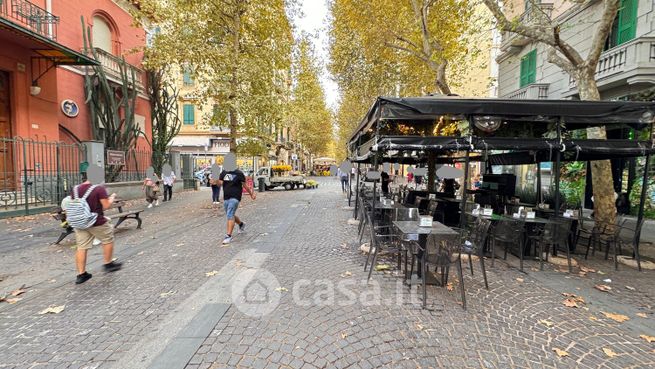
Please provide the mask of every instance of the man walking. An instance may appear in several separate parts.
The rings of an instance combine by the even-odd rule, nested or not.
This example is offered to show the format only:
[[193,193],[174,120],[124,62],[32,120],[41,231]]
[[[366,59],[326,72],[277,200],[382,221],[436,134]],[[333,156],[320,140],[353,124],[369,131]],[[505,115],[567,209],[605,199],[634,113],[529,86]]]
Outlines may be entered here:
[[340,178],[342,187],[342,191],[343,193],[347,193],[348,186],[349,176],[347,171],[340,171]]
[[173,187],[176,177],[174,172],[170,166],[166,165],[164,167],[164,171],[162,174],[163,183],[164,187],[164,196],[163,201],[165,202],[172,199],[172,195]]
[[74,187],[71,196],[71,200],[67,206],[67,220],[74,229],[77,243],[76,262],[78,273],[76,280],[76,284],[84,283],[93,276],[86,271],[87,252],[93,245],[94,239],[98,239],[103,246],[104,265],[103,267],[106,272],[113,272],[121,269],[122,263],[113,261],[114,234],[112,225],[104,215],[104,210],[109,209],[115,199],[115,194],[109,196],[104,186],[92,184],[102,182],[102,169],[94,165],[88,168],[86,181]]
[[223,186],[223,193],[224,207],[227,219],[227,232],[222,243],[227,244],[231,243],[235,222],[239,227],[239,232],[243,232],[245,229],[245,224],[235,215],[242,197],[242,193],[244,189],[249,193],[250,197],[254,200],[256,199],[256,195],[252,188],[245,185],[246,179],[244,173],[235,167],[233,170],[227,170],[230,166],[226,165],[220,175],[218,181],[219,186]]

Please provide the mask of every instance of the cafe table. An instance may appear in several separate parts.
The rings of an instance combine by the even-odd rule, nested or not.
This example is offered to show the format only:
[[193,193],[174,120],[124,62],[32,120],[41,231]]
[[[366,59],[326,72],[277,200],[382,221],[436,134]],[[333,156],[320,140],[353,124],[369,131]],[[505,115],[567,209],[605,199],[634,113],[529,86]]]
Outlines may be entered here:
[[[415,235],[417,236],[420,249],[417,253],[418,262],[417,273],[420,273],[423,278],[423,308],[426,308],[426,285],[427,275],[425,265],[425,258],[427,253],[422,251],[427,249],[427,240],[429,235],[435,235],[439,240],[456,237],[460,234],[459,233],[439,222],[433,221],[431,226],[420,226],[418,221],[393,221],[393,225],[403,234],[408,236]],[[409,277],[411,280],[411,275]]]

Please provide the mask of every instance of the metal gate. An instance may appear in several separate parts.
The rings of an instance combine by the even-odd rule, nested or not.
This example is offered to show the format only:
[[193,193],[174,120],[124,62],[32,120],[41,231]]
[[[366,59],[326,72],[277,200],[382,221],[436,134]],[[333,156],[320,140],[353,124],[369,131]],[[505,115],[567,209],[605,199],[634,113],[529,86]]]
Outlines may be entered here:
[[81,182],[80,165],[86,158],[84,145],[55,142],[40,142],[29,139],[17,138],[0,138],[0,218],[38,213],[60,203],[72,186]]
[[184,186],[184,189],[197,189],[196,184],[197,182],[195,176],[195,172],[194,159],[191,154],[182,154],[180,156],[182,177]]

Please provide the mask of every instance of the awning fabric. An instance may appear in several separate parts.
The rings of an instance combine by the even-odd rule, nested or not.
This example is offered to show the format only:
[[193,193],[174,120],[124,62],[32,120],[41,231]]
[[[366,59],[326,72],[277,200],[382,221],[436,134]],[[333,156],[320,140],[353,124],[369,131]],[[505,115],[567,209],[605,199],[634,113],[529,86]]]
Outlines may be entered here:
[[376,122],[383,120],[424,121],[434,120],[443,115],[484,116],[499,116],[508,121],[535,122],[543,122],[561,118],[566,125],[583,125],[632,124],[642,123],[644,112],[650,112],[651,116],[655,113],[655,104],[651,102],[599,101],[550,100],[531,100],[475,99],[445,96],[426,96],[401,98],[391,97],[378,97],[351,137],[351,142],[374,127]]
[[85,55],[31,30],[4,17],[0,17],[0,31],[7,32],[4,36],[0,34],[0,41],[5,40],[12,35],[18,35],[23,37],[24,42],[21,40],[21,45],[25,44],[25,47],[31,49],[42,58],[50,60],[56,65],[99,65],[99,62]]
[[200,137],[196,136],[180,136],[178,135],[172,139],[171,144],[172,147],[179,146],[183,146],[202,147],[209,146],[209,138],[205,136]]

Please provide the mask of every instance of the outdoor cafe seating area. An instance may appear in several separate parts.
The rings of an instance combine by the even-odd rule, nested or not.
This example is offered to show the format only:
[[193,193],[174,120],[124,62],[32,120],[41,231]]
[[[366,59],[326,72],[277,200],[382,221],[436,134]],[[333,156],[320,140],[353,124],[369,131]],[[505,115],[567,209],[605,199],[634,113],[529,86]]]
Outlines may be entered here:
[[[573,273],[572,255],[586,258],[599,252],[617,269],[620,254],[635,259],[640,271],[639,240],[642,226],[645,191],[642,191],[636,225],[626,227],[626,219],[618,216],[611,222],[593,218],[581,205],[567,208],[559,199],[559,177],[561,163],[569,161],[590,161],[620,158],[645,157],[647,167],[653,149],[651,141],[620,139],[602,140],[586,138],[580,131],[600,126],[608,130],[628,128],[652,134],[654,103],[614,102],[505,101],[494,99],[469,99],[430,96],[410,99],[382,98],[378,99],[351,138],[349,149],[351,162],[359,167],[355,189],[355,218],[359,220],[359,243],[370,242],[365,267],[370,280],[381,254],[393,257],[394,263],[408,287],[412,288],[413,273],[418,276],[422,291],[423,307],[427,307],[427,284],[447,286],[450,275],[456,273],[462,306],[466,309],[463,263],[468,263],[471,275],[482,280],[488,290],[487,268],[495,268],[496,258],[506,259],[509,252],[518,258],[520,271],[524,272],[525,260],[534,260],[541,271],[550,257],[566,257],[566,268]],[[556,194],[553,204],[523,202],[513,194],[517,178],[509,174],[494,173],[493,169],[508,165],[538,165],[543,162],[552,162]],[[383,194],[380,172],[401,164],[410,165],[411,169],[428,168],[428,184],[425,189],[414,189],[404,184],[392,185]],[[471,167],[474,162],[481,162],[484,171],[480,188],[470,188]],[[463,188],[457,192],[436,190],[437,177],[442,181],[458,180]],[[514,125],[522,127],[524,133],[530,131],[531,137],[516,137],[516,130],[509,129]],[[540,200],[541,180],[539,176],[537,192]],[[457,130],[443,130],[449,124]],[[648,171],[644,169],[643,182],[647,179]]]

